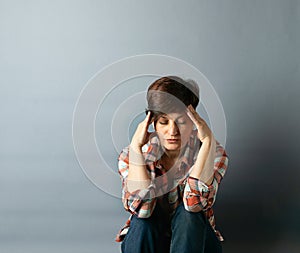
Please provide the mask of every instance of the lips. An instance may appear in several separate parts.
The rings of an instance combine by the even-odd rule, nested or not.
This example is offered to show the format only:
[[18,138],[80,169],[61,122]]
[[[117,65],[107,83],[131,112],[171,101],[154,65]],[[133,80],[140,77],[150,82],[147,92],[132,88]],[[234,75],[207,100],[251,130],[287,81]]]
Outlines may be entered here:
[[168,139],[166,140],[170,143],[176,143],[180,141],[180,139]]

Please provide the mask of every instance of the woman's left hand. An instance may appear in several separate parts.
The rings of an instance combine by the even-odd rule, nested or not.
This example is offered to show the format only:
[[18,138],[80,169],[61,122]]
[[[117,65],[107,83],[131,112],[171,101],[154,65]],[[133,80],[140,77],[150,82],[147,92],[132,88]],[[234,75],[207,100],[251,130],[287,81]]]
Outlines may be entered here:
[[211,140],[212,136],[212,133],[210,129],[204,119],[203,120],[195,110],[192,105],[189,105],[187,108],[187,114],[195,125],[198,131],[197,137],[198,137],[201,142],[203,142],[206,140]]

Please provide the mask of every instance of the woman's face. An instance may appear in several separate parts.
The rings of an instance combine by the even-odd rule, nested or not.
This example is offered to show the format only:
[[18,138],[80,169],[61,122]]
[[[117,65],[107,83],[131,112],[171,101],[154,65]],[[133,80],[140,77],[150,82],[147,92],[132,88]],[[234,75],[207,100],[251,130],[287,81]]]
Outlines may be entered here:
[[190,137],[193,127],[193,123],[185,112],[180,113],[174,112],[175,113],[162,114],[158,119],[155,126],[155,129],[159,137],[161,143],[166,150],[177,151],[184,147]]

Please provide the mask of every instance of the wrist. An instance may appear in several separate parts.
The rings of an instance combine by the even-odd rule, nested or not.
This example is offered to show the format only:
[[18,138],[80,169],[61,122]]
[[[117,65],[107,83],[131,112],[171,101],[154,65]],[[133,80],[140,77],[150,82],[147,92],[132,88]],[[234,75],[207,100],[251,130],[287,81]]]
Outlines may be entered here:
[[205,136],[205,137],[200,139],[200,141],[202,142],[202,146],[204,144],[209,144],[213,141],[212,140],[211,136]]
[[206,152],[207,154],[210,150],[212,143],[211,139],[207,138],[205,138],[202,142],[200,149],[202,151],[198,153],[198,156],[202,156],[204,151],[205,154]]
[[203,143],[211,143],[212,142],[214,138],[212,133],[205,135],[204,137],[199,140]]
[[130,149],[136,152],[142,152],[142,145],[134,144],[136,143],[131,143],[129,146]]

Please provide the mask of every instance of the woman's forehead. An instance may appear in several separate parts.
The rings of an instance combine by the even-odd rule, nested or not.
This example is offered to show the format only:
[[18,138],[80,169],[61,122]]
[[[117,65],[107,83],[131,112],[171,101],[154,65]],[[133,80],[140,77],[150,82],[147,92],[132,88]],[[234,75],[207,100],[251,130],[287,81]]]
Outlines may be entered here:
[[170,119],[175,120],[186,117],[188,115],[184,112],[172,112],[170,113],[165,113],[160,115],[160,117]]

